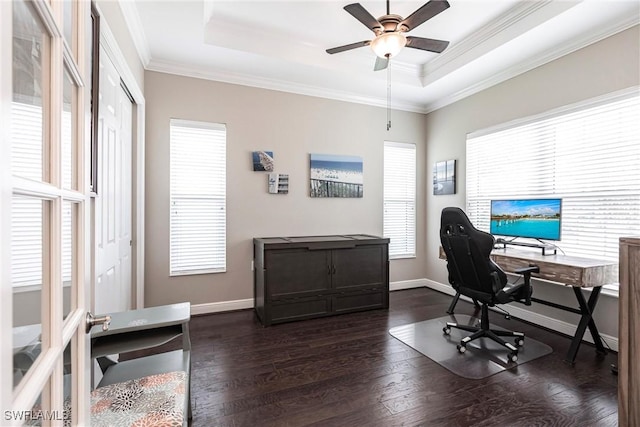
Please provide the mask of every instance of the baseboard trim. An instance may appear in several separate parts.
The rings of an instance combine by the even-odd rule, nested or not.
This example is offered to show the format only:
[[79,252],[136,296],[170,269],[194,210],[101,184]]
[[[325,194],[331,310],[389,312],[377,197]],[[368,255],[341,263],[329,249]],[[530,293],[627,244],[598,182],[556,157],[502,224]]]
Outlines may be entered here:
[[427,286],[427,279],[411,279],[413,280],[398,281],[390,283],[389,288],[390,291],[394,291],[401,290],[418,288]]
[[250,309],[254,307],[254,299],[244,299],[242,300],[236,300],[220,302],[208,303],[191,305],[191,315],[197,315],[208,314],[246,309]]
[[[527,310],[516,305],[510,305],[508,310],[513,317],[556,331],[569,336],[573,336],[577,326],[573,324]],[[191,305],[191,315],[199,315],[231,311],[254,308],[254,299],[243,299],[237,300]],[[390,283],[390,291],[394,291],[426,287],[451,296],[455,295],[455,291],[450,285],[446,285],[429,279],[425,278],[401,281],[398,281]],[[618,351],[618,338],[605,334],[600,334],[613,351]],[[594,343],[588,331],[583,338],[586,342]],[[471,299],[461,295],[461,299],[471,302]]]
[[[574,336],[577,325],[573,324],[547,316],[522,308],[516,305],[509,305],[508,310],[511,316],[555,331],[570,336]],[[447,285],[427,279],[425,279],[426,287],[452,296],[456,293],[451,286]],[[618,352],[618,338],[616,337],[601,333],[601,338],[606,341],[605,348],[607,345],[614,351]],[[588,330],[584,336],[583,340],[593,344],[593,340]],[[465,296],[460,298],[471,303],[471,299]]]
[[[244,299],[242,300],[237,300],[199,304],[195,304],[191,306],[191,315],[198,315],[245,309],[250,309],[254,307],[254,299]],[[399,281],[390,283],[390,291],[409,289],[417,288],[426,286],[427,279],[417,279],[413,280]]]

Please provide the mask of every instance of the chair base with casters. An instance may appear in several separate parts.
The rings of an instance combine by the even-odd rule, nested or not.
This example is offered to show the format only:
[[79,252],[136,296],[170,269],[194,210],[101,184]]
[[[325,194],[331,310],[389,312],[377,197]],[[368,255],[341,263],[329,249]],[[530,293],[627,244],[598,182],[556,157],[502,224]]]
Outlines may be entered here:
[[[449,335],[452,328],[472,332],[472,335],[463,338],[456,348],[460,354],[465,353],[467,344],[472,341],[479,338],[488,338],[503,346],[510,351],[507,357],[509,362],[516,362],[518,358],[518,349],[524,345],[525,334],[521,332],[492,329],[490,327],[488,311],[489,303],[483,302],[481,306],[481,320],[479,326],[474,326],[464,325],[453,322],[447,322],[443,330],[444,335]],[[535,266],[530,266],[516,271],[516,273],[524,275],[524,283],[502,291],[497,297],[501,303],[512,301],[521,302],[526,305],[531,305],[531,287],[530,282],[531,274],[535,272],[539,272],[539,267]],[[502,337],[508,337],[515,338],[513,344],[504,340]],[[459,296],[457,294],[452,305],[456,304]],[[479,305],[474,298],[474,305]]]
[[[520,332],[502,330],[490,329],[488,315],[488,306],[484,303],[482,306],[481,322],[479,327],[464,325],[448,321],[443,329],[444,335],[449,335],[452,328],[464,330],[469,332],[473,332],[473,334],[462,339],[457,346],[458,352],[462,353],[466,353],[466,345],[473,340],[484,337],[489,338],[507,348],[510,352],[507,358],[511,362],[517,362],[518,348],[524,345],[524,333]],[[505,341],[502,337],[515,337],[514,344]]]

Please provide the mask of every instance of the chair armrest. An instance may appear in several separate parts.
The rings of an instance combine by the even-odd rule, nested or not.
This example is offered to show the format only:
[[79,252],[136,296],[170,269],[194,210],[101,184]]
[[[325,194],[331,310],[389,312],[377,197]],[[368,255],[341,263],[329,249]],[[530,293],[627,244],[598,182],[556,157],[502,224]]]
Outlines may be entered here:
[[533,291],[531,284],[531,274],[540,272],[539,266],[535,265],[530,265],[527,267],[525,267],[514,270],[514,272],[518,274],[523,275],[524,279],[523,287],[517,299],[521,301],[524,300],[524,305],[531,306],[531,298]]

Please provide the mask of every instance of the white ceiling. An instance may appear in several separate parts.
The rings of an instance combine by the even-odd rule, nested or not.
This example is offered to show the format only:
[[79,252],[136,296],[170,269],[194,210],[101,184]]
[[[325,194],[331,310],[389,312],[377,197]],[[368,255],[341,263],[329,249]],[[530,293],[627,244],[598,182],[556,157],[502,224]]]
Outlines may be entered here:
[[[173,73],[284,91],[383,106],[387,103],[387,71],[372,71],[376,56],[368,46],[332,55],[326,54],[325,49],[374,38],[373,33],[342,8],[353,0],[165,1],[120,1],[127,24],[146,69]],[[410,35],[451,41],[448,48],[440,54],[406,48],[391,61],[391,101],[394,108],[411,111],[429,112],[616,33],[640,22],[640,2],[636,0],[534,0],[449,0],[451,7],[410,32]],[[424,1],[391,0],[389,12],[406,17],[423,5]],[[359,2],[376,18],[386,13],[386,2],[369,0]]]

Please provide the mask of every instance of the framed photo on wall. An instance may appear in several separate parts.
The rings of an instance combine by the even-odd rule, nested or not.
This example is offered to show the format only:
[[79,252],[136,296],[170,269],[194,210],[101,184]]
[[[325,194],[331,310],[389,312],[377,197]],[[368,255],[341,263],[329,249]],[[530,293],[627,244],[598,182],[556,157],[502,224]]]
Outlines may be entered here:
[[447,160],[434,163],[433,176],[433,195],[448,195],[456,193],[456,160]]
[[358,156],[310,154],[310,197],[314,197],[363,198],[363,162],[362,158]]
[[253,171],[262,171],[273,172],[274,168],[274,156],[273,151],[254,151],[252,154]]

